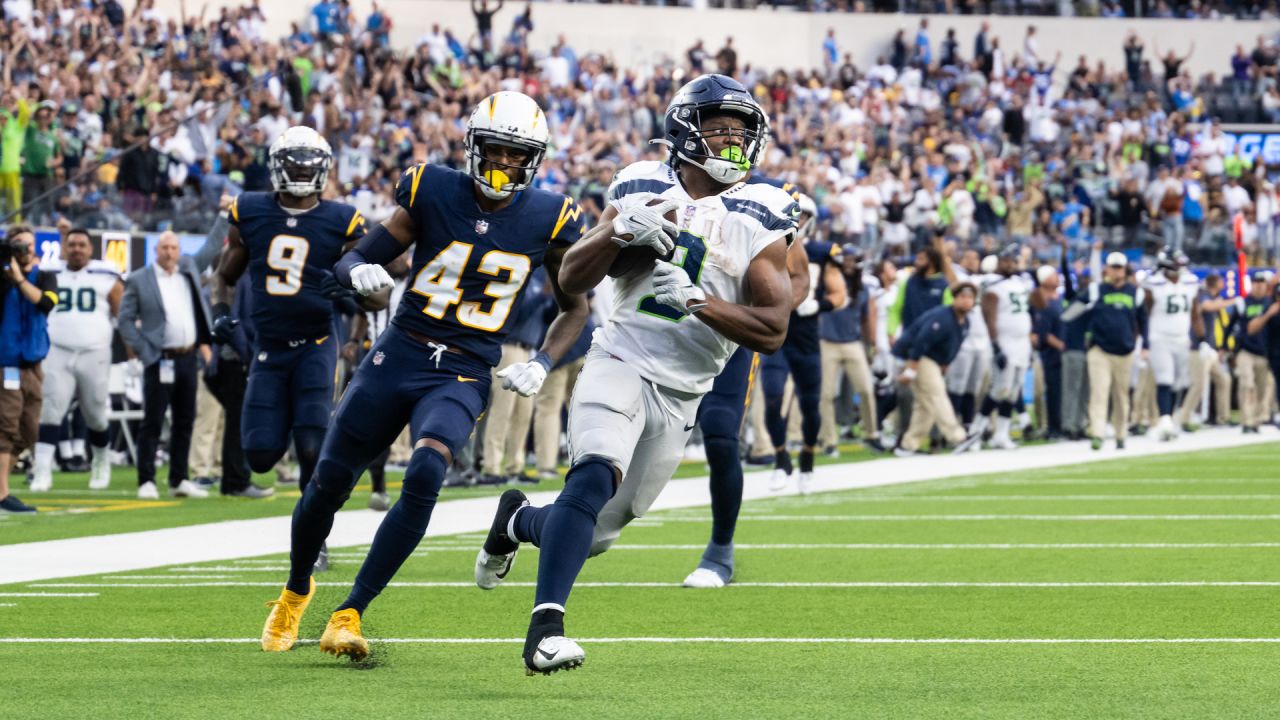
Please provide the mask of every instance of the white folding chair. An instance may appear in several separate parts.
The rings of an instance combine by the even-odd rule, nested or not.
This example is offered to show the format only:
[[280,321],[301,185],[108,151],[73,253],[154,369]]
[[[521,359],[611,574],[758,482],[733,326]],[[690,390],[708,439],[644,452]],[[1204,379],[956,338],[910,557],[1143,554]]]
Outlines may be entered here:
[[[116,363],[110,366],[108,381],[108,417],[109,423],[118,423],[122,432],[131,459],[136,465],[137,459],[136,446],[129,425],[130,421],[141,421],[145,415],[141,407],[130,409],[126,393],[126,386],[128,378],[126,363]],[[115,396],[121,396],[122,409],[116,409],[111,399]]]

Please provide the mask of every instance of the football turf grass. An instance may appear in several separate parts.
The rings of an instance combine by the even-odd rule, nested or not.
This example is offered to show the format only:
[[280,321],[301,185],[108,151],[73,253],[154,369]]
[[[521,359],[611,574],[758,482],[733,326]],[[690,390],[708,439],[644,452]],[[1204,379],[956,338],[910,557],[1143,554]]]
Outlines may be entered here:
[[[284,575],[285,557],[272,556],[0,587],[0,655],[9,689],[1,715],[13,717],[537,717],[654,717],[1255,718],[1275,716],[1280,694],[1280,481],[1275,474],[1276,444],[1136,459],[745,503],[739,531],[738,584],[719,591],[687,591],[678,584],[696,562],[710,526],[705,508],[659,512],[627,529],[616,548],[588,563],[571,598],[567,630],[588,652],[584,669],[547,677],[525,677],[518,655],[532,599],[538,551],[524,549],[506,586],[486,593],[469,584],[480,534],[428,539],[365,616],[365,634],[376,641],[371,659],[359,665],[325,656],[311,643],[281,655],[261,653],[255,639]],[[355,574],[364,547],[338,551],[303,622],[303,636],[314,641]],[[12,638],[164,639],[165,643],[15,643]],[[94,594],[72,597],[6,595],[19,593]]]

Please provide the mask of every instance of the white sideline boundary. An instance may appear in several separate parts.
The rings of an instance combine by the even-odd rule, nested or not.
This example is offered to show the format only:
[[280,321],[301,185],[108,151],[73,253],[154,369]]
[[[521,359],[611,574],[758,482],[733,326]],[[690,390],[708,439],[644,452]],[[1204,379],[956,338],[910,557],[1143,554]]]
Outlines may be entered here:
[[[735,591],[754,588],[783,589],[895,589],[945,589],[968,588],[1003,589],[1154,588],[1233,588],[1280,587],[1280,581],[1194,581],[1081,581],[1077,582],[1041,581],[825,581],[734,582],[724,587]],[[57,582],[33,584],[35,588],[113,588],[122,589],[159,588],[172,589],[226,587],[280,587],[280,581],[195,581],[191,582],[123,583],[101,582]],[[639,588],[688,590],[678,582],[625,581],[586,581],[574,583],[574,588]],[[400,589],[453,588],[472,590],[476,587],[473,581],[393,581],[387,587]],[[536,588],[536,582],[503,582],[503,588]],[[351,582],[317,582],[316,587],[350,587]]]
[[[582,638],[577,641],[584,644],[837,644],[860,645],[1050,645],[1101,644],[1122,645],[1209,644],[1280,644],[1280,638],[1209,637],[1169,638],[884,638],[756,637],[608,637],[604,638]],[[16,637],[0,639],[0,644],[76,645],[81,644],[140,644],[196,645],[213,644],[260,644],[261,638],[43,638]],[[479,645],[522,645],[526,640],[522,638],[389,638],[385,639],[370,639],[370,644]],[[315,645],[317,640],[299,640],[298,645]]]
[[[137,532],[0,546],[0,585],[286,553],[289,549],[291,517],[287,515],[269,518],[221,522]],[[987,451],[959,456],[946,454],[909,458],[887,458],[863,462],[816,467],[812,490],[817,493],[886,486],[979,474],[1004,473],[1127,458],[1265,444],[1279,439],[1270,432],[1248,436],[1232,429],[1214,429],[1183,436],[1174,444],[1160,443],[1152,437],[1133,438],[1127,451],[1091,451],[1085,442],[1070,442],[1005,451]],[[426,536],[435,537],[488,531],[497,496],[440,502],[435,511]],[[332,548],[368,545],[385,515],[371,510],[351,510],[338,513],[327,544]],[[651,509],[662,510],[707,506],[710,502],[706,477],[672,481]],[[744,501],[797,494],[793,488],[779,494],[768,490],[769,472],[750,472],[744,479]],[[529,500],[536,505],[552,503],[558,492],[530,492]]]

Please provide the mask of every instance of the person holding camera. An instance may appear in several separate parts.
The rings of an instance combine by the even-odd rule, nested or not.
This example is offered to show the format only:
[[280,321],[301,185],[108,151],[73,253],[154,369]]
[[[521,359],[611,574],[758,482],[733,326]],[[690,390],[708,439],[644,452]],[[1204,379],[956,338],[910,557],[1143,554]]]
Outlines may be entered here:
[[3,370],[3,385],[0,389],[0,512],[19,513],[35,513],[35,508],[27,505],[9,492],[9,478],[13,459],[36,442],[41,412],[43,375],[41,365],[50,347],[47,325],[47,316],[58,300],[56,275],[39,270],[34,233],[28,226],[16,225],[9,228],[4,239],[0,241],[0,266],[4,269],[0,281],[0,366]]

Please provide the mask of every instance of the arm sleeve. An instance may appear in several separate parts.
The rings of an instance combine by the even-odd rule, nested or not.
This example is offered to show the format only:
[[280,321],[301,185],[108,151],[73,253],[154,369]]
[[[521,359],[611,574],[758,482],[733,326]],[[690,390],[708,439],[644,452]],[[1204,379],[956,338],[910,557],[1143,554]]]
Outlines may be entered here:
[[394,193],[395,203],[414,216],[414,208],[419,197],[425,197],[424,191],[424,175],[426,175],[427,165],[419,164],[405,171],[397,183]]
[[353,208],[353,213],[346,226],[345,239],[349,241],[362,239],[367,233],[366,221],[361,213]]
[[41,295],[40,300],[36,304],[37,309],[42,313],[47,314],[52,311],[57,304],[58,300],[56,274],[51,272],[43,271],[39,271],[37,275],[36,285]]

